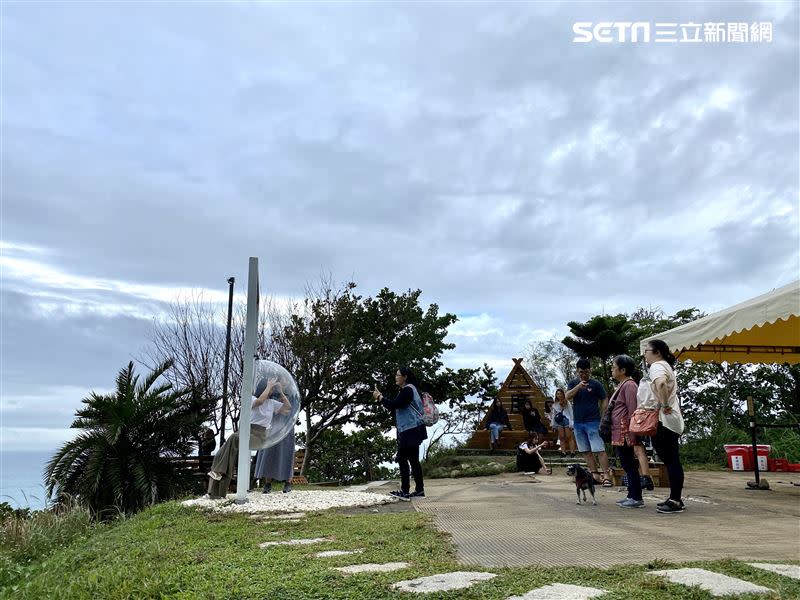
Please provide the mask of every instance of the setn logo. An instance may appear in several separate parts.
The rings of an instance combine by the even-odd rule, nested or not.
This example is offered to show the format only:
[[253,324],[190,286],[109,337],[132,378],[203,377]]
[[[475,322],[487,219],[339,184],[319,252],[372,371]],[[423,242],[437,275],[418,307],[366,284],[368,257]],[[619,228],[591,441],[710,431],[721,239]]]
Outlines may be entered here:
[[[591,22],[577,22],[573,24],[574,42],[587,43],[594,41],[603,43],[622,42],[650,42],[650,22],[599,22],[595,25]],[[613,34],[616,30],[616,40]]]

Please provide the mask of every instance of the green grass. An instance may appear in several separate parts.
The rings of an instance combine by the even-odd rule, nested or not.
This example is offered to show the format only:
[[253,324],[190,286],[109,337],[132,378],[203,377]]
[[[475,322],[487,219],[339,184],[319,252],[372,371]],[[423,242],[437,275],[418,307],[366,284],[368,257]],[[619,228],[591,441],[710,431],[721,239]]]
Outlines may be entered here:
[[[340,514],[329,512],[313,515],[297,524],[253,521],[245,515],[214,515],[168,503],[151,508],[136,516],[94,529],[90,534],[54,548],[39,560],[17,565],[0,591],[0,598],[29,599],[88,598],[239,599],[395,599],[399,594],[390,589],[391,582],[455,570],[471,570],[456,563],[448,537],[434,529],[430,517],[416,512]],[[756,569],[734,560],[676,565],[660,562],[649,565],[616,567],[608,570],[588,568],[545,568],[483,569],[499,574],[494,580],[477,584],[471,589],[424,596],[429,599],[503,599],[555,581],[609,589],[603,600],[705,599],[713,598],[709,593],[676,585],[645,575],[649,569],[676,566],[699,566],[770,587],[777,592],[757,598],[800,598],[800,582]],[[327,567],[367,562],[409,561],[413,568],[386,574],[343,575]],[[333,541],[316,546],[258,549],[259,542],[299,537],[331,537]],[[324,559],[310,557],[317,550],[364,548],[363,554]],[[1,548],[0,555],[9,560],[6,548]],[[610,552],[598,542],[598,552]]]
[[499,455],[481,455],[465,456],[442,453],[424,462],[423,469],[426,478],[448,478],[471,477],[494,475],[505,472],[516,471],[516,461],[514,457]]

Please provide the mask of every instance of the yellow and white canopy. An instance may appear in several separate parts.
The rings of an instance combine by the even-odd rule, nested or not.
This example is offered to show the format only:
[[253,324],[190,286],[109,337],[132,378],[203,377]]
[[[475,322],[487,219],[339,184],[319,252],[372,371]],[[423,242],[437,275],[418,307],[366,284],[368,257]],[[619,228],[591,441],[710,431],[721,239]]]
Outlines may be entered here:
[[692,322],[645,339],[640,342],[640,349],[643,353],[648,341],[652,339],[660,339],[666,342],[674,355],[680,360],[751,363],[800,363],[800,279],[780,288]]

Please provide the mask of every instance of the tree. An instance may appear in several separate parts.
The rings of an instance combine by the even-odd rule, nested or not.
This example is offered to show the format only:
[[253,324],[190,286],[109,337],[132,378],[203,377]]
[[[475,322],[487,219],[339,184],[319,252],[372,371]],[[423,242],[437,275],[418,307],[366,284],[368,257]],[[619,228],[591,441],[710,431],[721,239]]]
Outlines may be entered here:
[[208,414],[198,414],[188,390],[176,389],[162,377],[174,365],[166,360],[143,380],[134,373],[133,361],[120,371],[116,380],[116,391],[110,394],[91,393],[83,402],[71,427],[82,431],[75,438],[63,445],[49,462],[45,473],[48,495],[62,499],[68,495],[74,497],[101,518],[108,518],[119,513],[132,514],[151,504],[174,496],[189,485],[191,476],[172,462],[170,458],[186,456],[190,451],[196,430]]
[[566,389],[567,382],[573,377],[575,370],[575,363],[578,357],[573,351],[553,337],[549,340],[535,342],[530,344],[525,354],[526,369],[536,384],[547,397],[553,397],[557,388]]
[[348,484],[379,479],[391,475],[390,470],[380,464],[389,462],[397,449],[395,441],[385,436],[380,428],[367,428],[347,434],[339,427],[325,429],[319,436],[315,452],[308,462],[307,475],[310,481],[334,481],[344,484]]
[[[209,411],[209,423],[220,437],[219,446],[223,444],[225,434],[221,426],[224,371],[225,327],[228,307],[207,302],[200,292],[192,292],[188,296],[180,297],[170,304],[166,316],[154,320],[150,345],[140,362],[151,369],[169,359],[174,366],[164,375],[175,387],[190,389],[197,405]],[[286,365],[285,345],[281,343],[283,334],[295,305],[279,306],[272,297],[264,296],[259,299],[259,308],[256,347],[256,355]],[[243,353],[246,322],[246,302],[234,302],[231,330],[231,355],[225,415],[234,431],[238,430],[241,385],[243,370]]]
[[446,438],[473,432],[477,427],[489,404],[498,392],[497,381],[494,369],[485,363],[481,369],[462,369],[455,371],[447,368],[441,376],[440,382],[431,386],[447,396],[446,407],[440,407],[440,418],[436,425],[428,429],[428,440],[423,458],[425,459],[440,446]]
[[225,322],[218,308],[206,301],[201,293],[193,292],[186,296],[180,297],[170,304],[165,318],[154,320],[151,336],[151,346],[146,350],[141,362],[150,369],[156,369],[168,360],[172,366],[163,376],[177,389],[190,389],[194,402],[204,413],[208,412],[216,431],[221,405],[225,340],[225,331],[221,324]]
[[628,353],[631,345],[638,340],[627,315],[619,314],[614,316],[604,315],[598,315],[583,323],[573,321],[566,323],[573,335],[565,337],[561,342],[579,356],[596,360],[596,365],[602,376],[603,382],[609,390],[613,385],[611,374],[610,359],[615,355]]
[[454,315],[438,315],[438,306],[432,305],[423,311],[419,304],[420,290],[397,294],[385,288],[374,298],[363,298],[355,293],[356,283],[350,282],[336,290],[327,280],[318,289],[310,290],[299,314],[293,314],[283,333],[286,354],[301,393],[301,406],[305,420],[305,456],[304,473],[313,454],[315,444],[324,431],[351,424],[361,428],[379,427],[385,431],[393,426],[391,413],[371,398],[375,384],[387,393],[394,389],[394,373],[399,365],[408,365],[415,369],[424,381],[437,381],[436,374],[441,367],[440,355],[454,346],[444,342],[448,326],[456,320]]

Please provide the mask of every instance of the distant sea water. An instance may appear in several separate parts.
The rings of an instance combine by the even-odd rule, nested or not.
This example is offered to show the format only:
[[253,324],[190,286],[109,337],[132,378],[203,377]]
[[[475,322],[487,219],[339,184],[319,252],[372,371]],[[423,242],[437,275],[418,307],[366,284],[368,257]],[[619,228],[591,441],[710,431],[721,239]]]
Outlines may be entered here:
[[40,451],[0,451],[0,502],[6,502],[16,508],[27,507],[34,509],[40,509],[45,508],[45,488],[42,474],[45,466],[55,453],[55,450],[46,452]]

